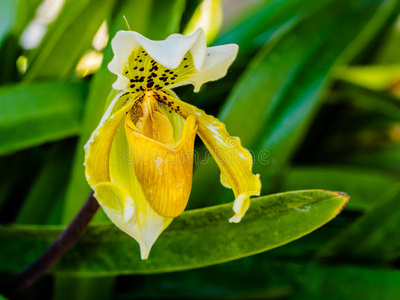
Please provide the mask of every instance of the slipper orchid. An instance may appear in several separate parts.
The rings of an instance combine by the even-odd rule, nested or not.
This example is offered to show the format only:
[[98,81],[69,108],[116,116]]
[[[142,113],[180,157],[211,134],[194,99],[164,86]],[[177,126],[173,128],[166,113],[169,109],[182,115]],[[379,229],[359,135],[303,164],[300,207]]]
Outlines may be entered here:
[[233,207],[235,213],[229,222],[239,222],[250,205],[250,196],[260,195],[261,185],[259,176],[252,173],[252,158],[249,152],[241,146],[239,138],[230,136],[227,132],[224,124],[214,117],[195,107],[178,99],[171,89],[180,85],[192,84],[196,93],[204,82],[216,80],[224,76],[235,58],[238,50],[237,45],[232,44],[207,48],[203,31],[199,28],[192,36],[174,34],[162,41],[152,41],[133,31],[119,31],[111,42],[115,56],[109,64],[109,70],[118,76],[112,87],[120,91],[109,106],[98,126],[85,146],[85,161],[87,181],[95,192],[95,196],[109,218],[122,230],[136,239],[140,246],[142,259],[146,259],[154,242],[172,220],[183,212],[188,202],[192,184],[194,139],[197,133],[210,151],[221,170],[221,184],[232,189],[236,197]]

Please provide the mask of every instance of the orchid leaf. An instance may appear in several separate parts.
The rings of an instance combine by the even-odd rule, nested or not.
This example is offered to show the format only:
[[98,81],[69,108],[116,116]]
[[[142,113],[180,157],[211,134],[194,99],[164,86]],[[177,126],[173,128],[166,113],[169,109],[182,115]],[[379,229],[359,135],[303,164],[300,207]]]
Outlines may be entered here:
[[[400,145],[393,144],[395,145],[379,145],[374,148],[356,149],[348,153],[341,155],[341,162],[351,165],[355,165],[372,168],[376,168],[389,171],[398,171],[400,168],[400,159],[399,155],[400,151]],[[336,159],[335,156],[331,158]]]
[[7,37],[9,33],[13,27],[16,21],[17,16],[17,1],[13,0],[3,0],[0,4],[0,46]]
[[329,190],[338,190],[345,191],[351,196],[351,200],[345,210],[364,211],[371,210],[373,205],[380,200],[386,191],[397,185],[399,181],[398,177],[385,172],[367,168],[344,166],[326,167],[316,166],[314,167],[294,167],[286,175],[280,188],[281,191],[287,191],[308,189],[321,188]]
[[80,58],[91,46],[95,34],[104,20],[112,10],[115,0],[93,0],[75,1],[67,0],[55,22],[50,25],[48,30],[40,45],[32,51],[28,58],[30,64],[25,77],[26,82],[39,78],[67,78],[72,74]]
[[320,264],[308,261],[299,261],[287,259],[269,259],[264,255],[258,255],[249,258],[188,272],[179,272],[168,274],[152,275],[150,280],[140,281],[140,286],[132,283],[137,277],[123,276],[115,298],[134,299],[148,298],[153,299],[191,299],[194,293],[200,299],[273,299],[315,300],[326,299],[332,300],[341,299],[366,300],[381,299],[394,300],[400,298],[400,288],[397,283],[400,279],[400,273],[396,270],[385,267],[371,267],[352,265],[330,264]]
[[152,0],[151,17],[151,21],[148,25],[141,33],[150,39],[163,39],[172,33],[176,33],[180,31],[180,24],[185,7],[187,1],[183,0],[162,0],[164,1]]
[[286,0],[283,6],[281,1],[267,1],[263,0],[247,13],[243,14],[227,29],[229,29],[216,40],[215,44],[220,45],[230,43],[237,43],[240,49],[239,56],[249,53],[261,47],[270,39],[283,33],[294,26],[303,19],[313,14],[333,0],[313,1],[304,6],[304,2],[300,0]]
[[80,125],[80,117],[83,101],[86,91],[86,85],[78,83],[53,82],[55,83],[40,83],[29,85],[14,85],[0,88],[0,154],[8,153],[29,147],[75,135],[79,133]]
[[[149,274],[196,268],[232,260],[262,252],[277,247],[301,237],[318,228],[336,216],[341,210],[348,200],[347,196],[339,193],[320,190],[310,190],[277,194],[253,199],[252,206],[240,224],[232,224],[227,221],[232,213],[232,204],[228,204],[185,212],[163,233],[153,248],[149,259],[145,261],[140,260],[139,248],[135,240],[121,231],[113,225],[101,225],[90,227],[84,235],[53,269],[54,272],[86,275]],[[16,271],[22,268],[41,253],[60,232],[61,227],[31,226],[14,225],[0,227],[0,271]]]
[[34,182],[19,211],[16,219],[16,223],[25,224],[58,224],[62,209],[63,197],[68,180],[73,151],[75,146],[74,139],[67,139],[55,144],[50,150],[45,162]]
[[398,185],[393,187],[373,205],[369,213],[361,217],[357,220],[345,231],[338,235],[325,247],[321,249],[318,254],[319,257],[327,258],[338,257],[356,260],[366,260],[380,262],[391,262],[400,257],[400,253],[399,248],[400,244],[398,238],[400,231],[400,186]]

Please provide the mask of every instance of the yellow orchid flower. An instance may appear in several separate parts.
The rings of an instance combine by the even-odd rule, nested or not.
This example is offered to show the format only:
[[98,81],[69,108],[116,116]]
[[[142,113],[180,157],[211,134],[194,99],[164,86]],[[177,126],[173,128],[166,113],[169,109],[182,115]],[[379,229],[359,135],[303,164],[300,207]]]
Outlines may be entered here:
[[119,76],[112,87],[120,91],[109,106],[99,124],[85,147],[86,154],[85,161],[87,181],[95,192],[95,197],[109,218],[122,230],[134,238],[140,245],[142,259],[146,259],[153,244],[161,233],[186,207],[192,186],[194,140],[197,133],[210,151],[221,170],[221,183],[228,188],[232,188],[236,198],[233,207],[235,213],[229,222],[239,222],[250,205],[250,196],[260,195],[261,185],[259,176],[252,173],[252,158],[249,152],[241,146],[239,138],[230,136],[227,132],[224,124],[214,117],[195,107],[178,99],[171,89],[180,85],[193,84],[197,93],[204,82],[216,80],[224,76],[237,55],[238,47],[232,44],[207,48],[203,31],[199,28],[192,36],[174,34],[162,41],[152,41],[133,31],[119,31],[111,42],[115,56],[109,64],[109,70]]

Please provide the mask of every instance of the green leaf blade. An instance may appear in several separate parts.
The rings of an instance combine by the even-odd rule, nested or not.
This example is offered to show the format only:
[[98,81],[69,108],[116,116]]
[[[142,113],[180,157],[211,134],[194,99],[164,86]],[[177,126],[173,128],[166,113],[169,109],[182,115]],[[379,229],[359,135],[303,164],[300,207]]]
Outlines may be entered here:
[[384,193],[398,184],[399,178],[389,173],[367,168],[343,166],[326,167],[322,166],[313,166],[311,167],[295,167],[288,171],[280,188],[282,192],[287,191],[319,188],[331,190],[340,190],[350,194],[352,199],[346,207],[346,210],[361,211],[369,210],[374,203],[380,200]]
[[[277,194],[253,199],[251,208],[240,224],[231,224],[227,221],[232,214],[232,203],[186,212],[176,219],[172,224],[160,237],[154,246],[149,259],[145,261],[140,260],[139,249],[136,241],[112,225],[102,225],[91,227],[80,240],[53,269],[55,273],[104,276],[122,274],[148,274],[190,269],[221,263],[262,252],[279,246],[301,237],[321,226],[336,216],[348,201],[348,196],[339,193],[320,190],[310,190]],[[2,226],[0,230],[0,271],[15,271],[21,268],[39,255],[59,233],[61,227]]]
[[53,83],[40,83],[29,85],[18,85],[6,87],[0,89],[0,154],[4,154],[26,148],[78,134],[80,127],[80,118],[82,107],[86,92],[86,85],[82,83],[51,82]]
[[31,81],[46,78],[59,78],[63,79],[68,78],[72,75],[77,64],[80,58],[86,51],[90,49],[95,34],[102,23],[112,11],[116,0],[86,0],[84,1],[67,1],[55,22],[51,24],[43,40],[39,46],[33,50],[28,59],[30,63],[25,77],[25,81]]
[[336,257],[351,259],[356,261],[365,260],[377,262],[392,262],[400,256],[399,243],[398,237],[400,233],[399,221],[400,217],[400,184],[393,186],[387,193],[376,202],[367,214],[356,220],[347,230],[336,236],[331,240],[329,244],[322,248],[316,256],[326,259]]

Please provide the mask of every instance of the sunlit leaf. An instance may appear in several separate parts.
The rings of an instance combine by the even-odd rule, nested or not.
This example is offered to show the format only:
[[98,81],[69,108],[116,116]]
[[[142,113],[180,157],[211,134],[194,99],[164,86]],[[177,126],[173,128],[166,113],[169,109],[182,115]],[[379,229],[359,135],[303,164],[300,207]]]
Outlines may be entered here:
[[13,27],[15,22],[16,22],[17,8],[17,1],[13,0],[2,0],[0,3],[0,46],[6,38],[9,33]]
[[116,298],[135,299],[147,298],[160,299],[189,299],[195,295],[202,299],[275,299],[314,300],[327,299],[332,300],[343,299],[364,300],[383,299],[394,300],[400,298],[400,288],[398,284],[400,277],[399,271],[384,267],[370,267],[353,265],[325,264],[284,259],[280,260],[257,256],[254,256],[245,260],[241,260],[188,272],[179,272],[168,274],[153,275],[147,280],[142,280],[138,283],[138,278],[131,276],[122,276]]
[[[150,258],[144,262],[140,258],[137,242],[112,225],[107,225],[90,227],[80,241],[63,258],[54,269],[55,272],[94,275],[155,273],[196,268],[232,260],[258,253],[277,247],[303,236],[323,225],[339,213],[348,200],[347,196],[339,193],[317,190],[277,194],[253,199],[251,208],[240,224],[232,224],[227,221],[232,213],[232,203],[198,210],[188,211],[178,217],[161,236],[154,246]],[[60,227],[23,226],[0,226],[0,271],[16,271],[38,256],[60,232]]]
[[320,250],[318,256],[325,258],[339,257],[356,260],[364,260],[386,262],[390,262],[400,257],[400,243],[398,237],[400,234],[400,186],[396,185],[389,190],[371,207],[368,214],[359,218],[350,228],[338,235],[325,247]]
[[67,78],[73,73],[80,58],[91,46],[95,34],[104,20],[112,10],[115,0],[95,0],[75,1],[67,0],[56,21],[50,25],[48,31],[39,46],[28,56],[29,66],[25,78],[26,82],[39,78]]
[[290,170],[284,178],[282,185],[280,188],[281,191],[285,191],[309,189],[320,188],[330,190],[346,191],[351,196],[351,200],[345,210],[352,210],[361,211],[370,210],[372,205],[380,201],[387,191],[398,184],[399,178],[393,175],[373,169],[341,166],[327,167],[316,166],[314,167],[295,167]]
[[36,178],[23,204],[20,209],[15,222],[22,224],[58,224],[62,209],[63,198],[66,186],[68,182],[70,167],[72,159],[73,151],[75,144],[73,140],[68,139],[54,145],[51,150],[40,172]]
[[53,141],[78,134],[80,127],[80,118],[83,102],[86,92],[86,84],[58,82],[53,83],[41,83],[29,85],[17,85],[0,88],[0,154],[3,154],[38,145],[46,142]]

